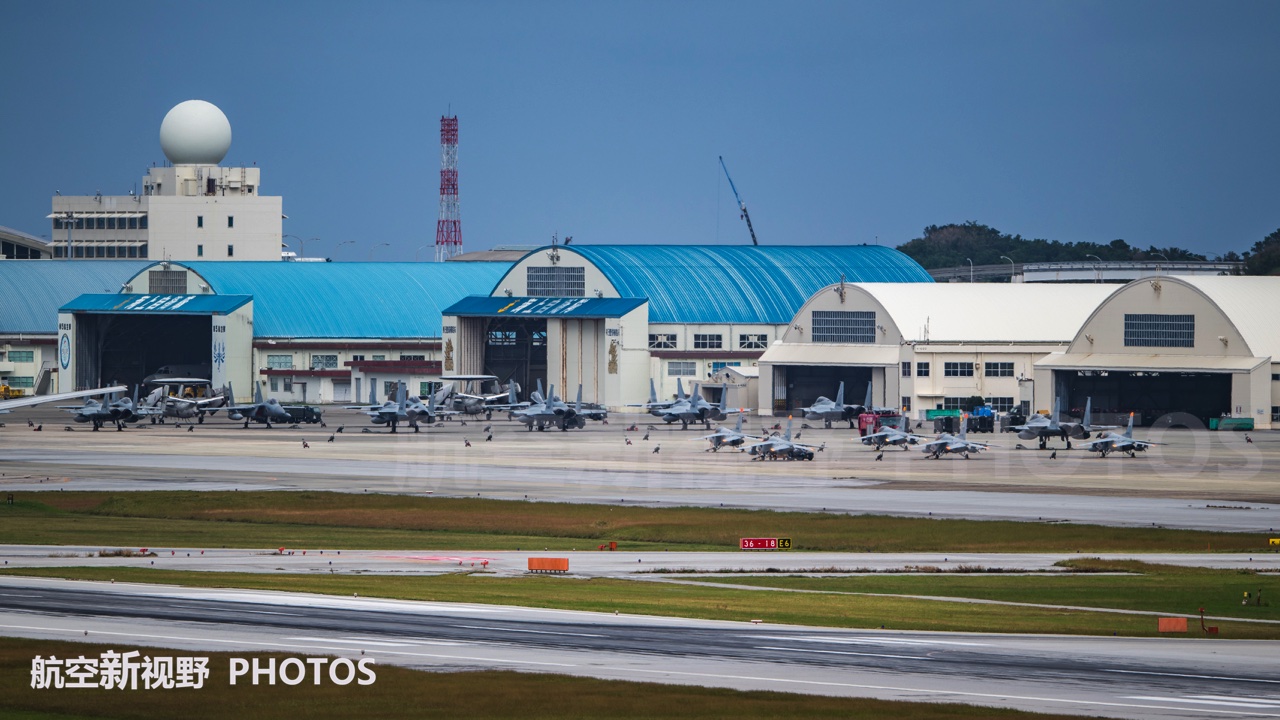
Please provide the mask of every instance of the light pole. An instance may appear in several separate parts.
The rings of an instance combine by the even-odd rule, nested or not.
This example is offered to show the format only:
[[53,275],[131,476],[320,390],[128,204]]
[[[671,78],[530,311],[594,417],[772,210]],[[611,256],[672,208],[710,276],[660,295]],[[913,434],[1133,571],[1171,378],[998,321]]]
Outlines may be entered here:
[[966,259],[970,265],[970,282],[973,283],[974,281],[974,265],[972,259],[966,257]]
[[1000,259],[1010,262],[1011,268],[1010,283],[1012,284],[1014,281],[1016,266],[1013,260],[1006,256],[1000,256]]
[[67,230],[66,259],[70,260],[73,258],[72,245],[72,229],[75,223],[75,218],[74,213],[70,211],[65,211],[63,215],[64,224]]
[[419,256],[421,249],[433,246],[431,245],[424,245],[418,247],[415,251],[415,262],[419,261]]
[[299,254],[296,255],[295,258],[304,256],[305,246],[304,248],[305,241],[299,236],[291,234],[282,234],[282,244],[288,247],[288,243],[283,243],[283,238],[293,238],[299,242]]
[[368,257],[368,261],[372,261],[372,257],[375,250],[380,247],[384,246],[388,246],[391,244],[388,242],[384,242],[373,245],[369,250]]
[[[1095,267],[1095,282],[1100,283],[1101,279],[1100,271],[1100,267]],[[1099,264],[1103,261],[1099,256],[1089,254],[1085,256],[1089,258],[1094,258]]]
[[336,256],[339,249],[344,245],[349,244],[353,244],[357,241],[349,239],[345,240],[339,242],[335,247],[334,254]]
[[[1164,259],[1165,263],[1170,262],[1168,257],[1162,253],[1158,252],[1151,253],[1157,255]],[[1157,264],[1156,272],[1158,276],[1161,272],[1161,265]]]

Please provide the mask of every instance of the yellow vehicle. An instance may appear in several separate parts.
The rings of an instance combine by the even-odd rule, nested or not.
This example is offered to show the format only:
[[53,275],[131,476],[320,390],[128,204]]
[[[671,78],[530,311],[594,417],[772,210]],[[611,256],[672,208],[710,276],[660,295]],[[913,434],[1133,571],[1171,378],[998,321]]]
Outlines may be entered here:
[[7,385],[0,384],[0,399],[11,399],[23,397],[25,396],[25,392],[20,389],[14,389]]

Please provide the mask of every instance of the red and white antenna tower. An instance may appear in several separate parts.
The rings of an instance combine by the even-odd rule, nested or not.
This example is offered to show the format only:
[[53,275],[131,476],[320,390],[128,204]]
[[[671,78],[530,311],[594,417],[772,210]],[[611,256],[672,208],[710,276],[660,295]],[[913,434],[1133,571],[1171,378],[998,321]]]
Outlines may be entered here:
[[456,116],[448,117],[441,116],[441,141],[440,200],[436,242],[436,262],[441,262],[462,253],[462,246],[458,184],[457,155],[458,141],[458,120]]

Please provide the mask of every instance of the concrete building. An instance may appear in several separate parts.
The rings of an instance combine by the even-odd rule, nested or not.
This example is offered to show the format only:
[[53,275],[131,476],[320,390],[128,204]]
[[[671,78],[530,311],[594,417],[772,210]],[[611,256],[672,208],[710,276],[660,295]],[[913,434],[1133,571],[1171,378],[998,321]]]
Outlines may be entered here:
[[[466,296],[489,290],[509,267],[507,263],[288,263],[274,262],[179,262],[142,264],[111,292],[89,292],[62,303],[57,315],[58,370],[64,377],[63,387],[94,387],[106,382],[133,384],[164,366],[189,367],[218,386],[231,383],[239,400],[251,399],[255,383],[282,402],[319,403],[367,402],[371,389],[380,400],[399,382],[408,382],[411,393],[423,394],[440,378],[442,362],[441,308]],[[83,264],[52,262],[65,268]]]
[[[771,342],[780,338],[795,312],[816,289],[837,280],[928,283],[929,275],[910,258],[890,248],[875,246],[797,246],[551,245],[532,251],[511,267],[486,297],[470,297],[444,310],[444,371],[511,377],[526,388],[539,379],[557,385],[563,397],[572,397],[581,382],[585,398],[616,408],[648,399],[650,378],[654,379],[661,397],[673,396],[679,379],[688,390],[692,383],[713,383],[724,368],[753,366]],[[703,388],[707,399],[718,402],[720,387]]]
[[1138,424],[1196,424],[1226,415],[1252,418],[1256,428],[1268,429],[1280,414],[1280,323],[1273,309],[1280,307],[1280,277],[1168,276],[1138,280],[1121,287],[1107,298],[1084,321],[1068,347],[1035,362],[1037,398],[1053,392],[1074,404],[1091,395],[1095,407],[1125,415],[1136,411]]
[[17,230],[0,226],[0,260],[35,259],[46,259],[52,257],[53,251],[48,242]]
[[282,197],[261,195],[261,170],[256,167],[219,167],[231,143],[230,124],[219,109],[208,103],[193,100],[179,104],[167,114],[161,126],[161,146],[172,165],[151,168],[143,179],[141,193],[112,196],[55,196],[52,200],[52,246],[54,257],[80,259],[230,260],[281,260]]
[[982,396],[998,411],[1041,409],[1051,407],[1035,389],[1035,363],[1050,353],[1065,351],[1086,318],[1116,287],[1112,285],[922,283],[838,283],[822,288],[806,301],[760,359],[759,407],[772,409],[774,415],[786,415],[811,404],[819,396],[834,398],[839,382],[845,382],[845,402],[861,404],[871,382],[874,405],[899,408],[915,417],[930,409],[964,408],[970,397]]

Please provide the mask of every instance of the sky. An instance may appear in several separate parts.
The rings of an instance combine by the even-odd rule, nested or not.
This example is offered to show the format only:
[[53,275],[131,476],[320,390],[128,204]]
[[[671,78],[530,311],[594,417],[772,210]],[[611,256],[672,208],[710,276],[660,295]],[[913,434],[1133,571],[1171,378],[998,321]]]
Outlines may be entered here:
[[745,244],[751,242],[717,158],[723,155],[762,244],[903,244],[931,225],[975,221],[1028,238],[1176,246],[1207,254],[1245,250],[1280,226],[1280,42],[1280,2],[976,2],[323,2],[78,2],[19,0],[0,7],[6,37],[0,48],[0,225],[47,237],[52,195],[126,195],[163,156],[157,139],[162,118],[173,105],[195,97],[218,105],[230,119],[234,140],[223,165],[261,167],[261,194],[283,196],[285,234],[307,238],[306,253],[344,260],[431,259],[439,204],[439,117],[459,116],[459,179],[464,250],[548,243],[554,233],[581,243]]

